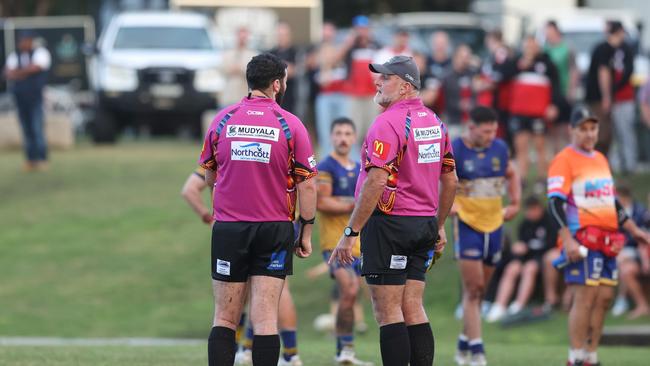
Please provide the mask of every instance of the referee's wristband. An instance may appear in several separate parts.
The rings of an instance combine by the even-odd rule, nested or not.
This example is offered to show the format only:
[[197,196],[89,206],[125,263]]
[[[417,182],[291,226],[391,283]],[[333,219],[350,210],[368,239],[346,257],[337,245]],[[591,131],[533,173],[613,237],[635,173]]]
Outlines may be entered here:
[[315,217],[311,219],[308,220],[303,218],[302,216],[299,216],[299,223],[303,225],[312,224],[316,223],[315,222]]

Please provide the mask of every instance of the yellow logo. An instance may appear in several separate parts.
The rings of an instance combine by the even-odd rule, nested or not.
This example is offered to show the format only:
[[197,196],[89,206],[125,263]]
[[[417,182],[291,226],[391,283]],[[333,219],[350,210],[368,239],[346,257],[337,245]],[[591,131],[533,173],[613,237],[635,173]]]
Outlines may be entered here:
[[375,140],[374,143],[374,151],[379,154],[383,154],[384,146],[383,142],[382,142]]

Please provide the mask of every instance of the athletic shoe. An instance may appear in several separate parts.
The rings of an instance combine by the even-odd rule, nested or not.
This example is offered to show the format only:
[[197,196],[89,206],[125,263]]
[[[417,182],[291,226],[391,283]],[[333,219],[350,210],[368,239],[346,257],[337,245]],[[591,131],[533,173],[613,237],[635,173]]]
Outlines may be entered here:
[[507,310],[507,314],[510,315],[514,315],[522,311],[523,309],[523,307],[516,302],[512,302],[514,303],[511,303]]
[[629,309],[629,304],[628,300],[624,297],[617,297],[611,312],[613,316],[617,317],[622,315],[628,311]]
[[338,356],[335,356],[335,361],[336,365],[343,366],[343,365],[348,366],[374,366],[373,362],[368,362],[362,361],[356,358],[355,354],[354,349],[348,347],[344,347]]
[[461,366],[465,366],[470,364],[471,358],[471,354],[469,350],[465,351],[463,351],[457,350],[454,359],[457,365]]
[[250,350],[238,350],[235,356],[235,365],[244,366],[252,366],[252,351]]
[[498,304],[494,304],[491,308],[486,317],[486,322],[491,323],[497,322],[503,319],[506,315],[506,309],[502,306]]
[[569,361],[567,361],[567,366],[588,366],[588,364],[584,363],[582,362],[584,361],[577,361],[573,363]]
[[469,365],[472,366],[487,366],[487,361],[484,353],[477,353],[471,355],[471,359]]
[[295,355],[291,357],[289,361],[286,361],[283,356],[280,356],[280,358],[278,362],[278,366],[303,366],[303,363],[300,358],[299,355]]

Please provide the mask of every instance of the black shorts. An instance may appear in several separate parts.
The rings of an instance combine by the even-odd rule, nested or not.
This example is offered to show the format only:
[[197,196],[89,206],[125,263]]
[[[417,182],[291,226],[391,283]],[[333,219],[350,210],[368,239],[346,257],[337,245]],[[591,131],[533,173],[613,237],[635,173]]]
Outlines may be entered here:
[[283,279],[288,275],[292,274],[294,235],[294,228],[292,222],[215,222],[212,229],[212,240],[211,271],[213,279],[228,282],[246,282],[249,276],[257,275],[274,277]]
[[547,126],[545,121],[541,118],[521,116],[511,116],[509,120],[508,127],[509,131],[512,136],[520,132],[530,132],[536,135],[541,135],[545,134],[547,130]]
[[404,285],[407,279],[425,281],[425,275],[432,263],[435,243],[438,238],[438,225],[436,217],[391,216],[375,212],[370,218],[361,232],[361,274],[365,277],[368,284],[375,285]]

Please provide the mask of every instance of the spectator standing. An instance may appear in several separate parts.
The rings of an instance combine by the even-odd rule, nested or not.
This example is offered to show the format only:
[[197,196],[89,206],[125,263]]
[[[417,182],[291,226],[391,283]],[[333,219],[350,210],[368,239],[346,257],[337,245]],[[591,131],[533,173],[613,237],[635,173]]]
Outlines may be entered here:
[[568,129],[567,125],[570,119],[571,105],[575,99],[575,95],[579,80],[579,73],[575,61],[575,55],[563,38],[561,31],[555,21],[548,21],[545,27],[545,39],[544,50],[549,56],[558,71],[559,87],[559,91],[560,97],[558,101],[558,118],[552,129],[554,151],[558,151],[568,144]]
[[246,65],[258,51],[249,48],[249,32],[247,28],[242,27],[237,30],[235,47],[224,52],[223,57],[222,69],[225,76],[225,93],[222,93],[220,99],[222,106],[234,104],[240,101],[242,95],[248,94],[248,86],[246,80]]
[[422,99],[425,105],[435,110],[439,114],[444,113],[444,94],[440,91],[443,78],[447,73],[451,67],[451,48],[448,35],[445,31],[439,31],[432,34],[431,39],[431,47],[432,51],[431,55],[427,57],[425,71],[423,74],[423,84]]
[[644,142],[641,146],[643,147],[646,159],[650,159],[650,79],[649,77],[645,84],[640,88],[638,98],[639,96],[639,107],[642,120],[645,126],[645,131],[643,131],[642,136]]
[[513,61],[511,51],[504,43],[501,30],[493,30],[486,35],[485,40],[485,44],[490,54],[482,66],[481,73],[488,81],[492,83],[492,106],[497,112],[499,124],[498,136],[506,140],[509,146],[512,146],[512,140],[507,128],[507,123],[509,119],[509,112],[511,81],[507,78],[507,70]]
[[529,153],[530,143],[532,138],[537,157],[537,167],[538,181],[542,181],[547,170],[546,134],[548,123],[555,120],[558,114],[557,103],[559,96],[559,82],[557,70],[548,55],[542,51],[536,39],[532,36],[528,36],[524,41],[522,53],[511,65],[512,78],[511,94],[509,110],[511,115],[508,127],[514,143],[515,157],[523,183],[526,179],[531,159]]
[[48,153],[46,137],[44,131],[43,106],[43,89],[47,82],[49,69],[51,65],[51,56],[47,48],[34,44],[35,33],[31,31],[25,31],[18,34],[18,49],[8,56],[5,67],[5,75],[10,84],[10,90],[13,95],[16,104],[18,117],[22,128],[23,136],[23,143],[27,160],[24,166],[25,171],[41,170],[47,168]]
[[341,49],[342,54],[347,66],[348,73],[345,88],[346,95],[348,96],[349,113],[348,117],[355,122],[358,135],[358,144],[362,143],[361,139],[365,136],[370,125],[378,113],[379,109],[373,100],[376,92],[376,88],[373,75],[368,68],[368,64],[372,62],[376,54],[380,47],[371,37],[369,20],[365,15],[360,15],[353,18],[353,27],[350,35]]
[[610,148],[615,136],[618,146],[616,151],[612,151],[614,157],[620,159],[620,168],[625,173],[632,172],[636,169],[637,157],[637,146],[634,128],[635,119],[634,90],[630,80],[633,72],[633,52],[630,46],[625,43],[625,31],[620,21],[608,21],[607,26],[607,39],[595,47],[592,53],[587,79],[586,100],[600,121],[601,125],[597,149],[607,156],[610,152]]
[[281,96],[280,105],[282,108],[292,113],[296,113],[296,89],[297,85],[296,74],[297,49],[293,44],[291,27],[286,23],[282,22],[277,25],[277,46],[270,50],[269,52],[277,56],[287,64],[287,87],[283,96]]
[[316,70],[314,75],[315,81],[319,88],[319,92],[316,98],[315,108],[316,112],[316,123],[319,147],[321,157],[325,157],[332,149],[331,145],[330,130],[331,122],[336,119],[347,115],[348,105],[344,91],[347,72],[346,66],[339,54],[338,47],[336,43],[336,36],[337,30],[334,24],[327,22],[323,25],[322,40],[310,57],[310,62]]

